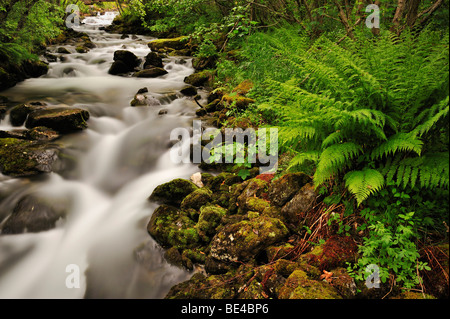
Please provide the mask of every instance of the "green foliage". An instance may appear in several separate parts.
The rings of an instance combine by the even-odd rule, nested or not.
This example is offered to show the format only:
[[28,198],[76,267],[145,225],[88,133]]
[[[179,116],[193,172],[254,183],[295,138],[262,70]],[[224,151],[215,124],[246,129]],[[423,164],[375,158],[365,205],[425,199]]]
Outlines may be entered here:
[[253,92],[258,95],[259,111],[278,127],[282,151],[296,152],[289,169],[302,169],[302,165],[316,165],[314,180],[317,187],[332,179],[344,180],[347,188],[355,197],[359,204],[382,189],[385,184],[395,180],[399,187],[418,186],[431,189],[449,186],[448,153],[449,130],[448,121],[448,38],[443,34],[426,30],[414,38],[409,32],[404,32],[399,39],[386,32],[376,40],[361,36],[355,41],[347,41],[339,46],[324,35],[314,42],[301,32],[291,29],[281,29],[269,34],[256,34],[250,38],[243,54],[249,63],[244,62],[232,69],[237,77],[255,79],[257,85]]
[[368,200],[366,208],[361,211],[361,215],[366,219],[367,223],[360,226],[358,231],[368,231],[368,236],[364,238],[363,243],[359,249],[361,256],[357,264],[349,266],[349,272],[356,280],[365,280],[369,274],[364,271],[368,265],[375,264],[380,268],[380,275],[382,282],[386,282],[390,275],[394,275],[397,282],[406,288],[413,288],[418,285],[420,279],[417,275],[418,270],[429,270],[428,266],[420,260],[417,245],[419,239],[437,231],[444,232],[443,226],[434,221],[448,220],[448,192],[428,191],[421,191],[417,189],[400,190],[394,183],[390,185]]
[[0,52],[8,57],[12,62],[17,63],[23,60],[36,58],[34,54],[35,48],[43,45],[47,40],[56,36],[61,32],[59,28],[62,24],[64,15],[62,8],[47,1],[42,0],[30,1],[20,0],[7,2],[2,0],[0,3],[0,14],[1,18],[0,25]]

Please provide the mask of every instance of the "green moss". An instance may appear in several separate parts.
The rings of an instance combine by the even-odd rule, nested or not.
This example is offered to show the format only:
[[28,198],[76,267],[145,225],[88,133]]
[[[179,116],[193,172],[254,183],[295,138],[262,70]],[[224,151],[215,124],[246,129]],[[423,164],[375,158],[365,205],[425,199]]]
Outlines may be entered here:
[[217,226],[219,226],[221,220],[227,214],[227,210],[219,206],[203,206],[200,210],[200,215],[199,220],[196,226],[196,228],[203,241],[208,242],[210,241],[210,236],[214,235],[216,231]]
[[212,72],[208,70],[203,70],[205,71],[198,72],[191,75],[185,78],[184,82],[186,83],[197,87],[206,85],[207,86],[212,86],[213,73]]
[[199,188],[190,181],[182,179],[175,179],[170,182],[160,185],[155,189],[149,198],[149,200],[158,202],[166,204],[180,205],[185,197],[193,192]]
[[33,157],[33,153],[31,148],[37,144],[30,141],[12,138],[2,138],[0,141],[0,172],[6,175],[17,176],[26,176],[35,173],[37,169],[38,163]]
[[303,270],[295,270],[289,277],[284,285],[280,290],[279,297],[281,299],[343,299],[332,286],[327,283],[320,281],[310,280],[307,275]]
[[180,36],[180,37],[169,39],[158,39],[151,41],[148,45],[151,50],[155,52],[162,52],[164,53],[169,52],[175,50],[181,50],[186,49],[186,47],[189,37],[185,36]]
[[249,197],[251,198],[247,198],[245,205],[246,209],[250,210],[251,211],[255,211],[261,213],[265,210],[265,209],[270,207],[270,204],[266,201],[262,199],[254,197]]
[[209,189],[205,188],[201,188],[196,190],[184,198],[184,199],[181,204],[181,208],[184,209],[188,209],[190,208],[198,210],[200,208],[211,200],[212,193]]
[[188,217],[186,212],[182,211],[170,206],[162,205],[154,212],[147,228],[151,236],[160,244],[164,247],[175,247],[179,249],[193,248],[199,246],[200,238],[195,227],[195,222]]

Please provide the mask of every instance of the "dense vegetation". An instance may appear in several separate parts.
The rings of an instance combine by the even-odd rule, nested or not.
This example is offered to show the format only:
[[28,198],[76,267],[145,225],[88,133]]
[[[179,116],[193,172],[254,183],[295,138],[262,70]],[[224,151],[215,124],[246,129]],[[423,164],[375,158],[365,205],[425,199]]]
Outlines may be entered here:
[[[345,204],[338,231],[350,234],[350,216],[357,214],[366,220],[357,230],[366,232],[360,247],[361,258],[358,264],[348,268],[355,278],[366,279],[365,267],[374,263],[381,267],[381,278],[384,283],[391,277],[406,288],[413,288],[420,284],[418,272],[430,268],[419,259],[419,248],[433,240],[444,240],[448,230],[449,144],[449,114],[448,1],[218,1],[188,0],[184,1],[153,1],[131,2],[127,13],[132,20],[138,16],[148,29],[155,32],[168,31],[191,35],[192,41],[198,46],[196,57],[216,60],[216,91],[228,92],[244,81],[250,81],[254,86],[249,94],[256,102],[243,110],[231,104],[226,114],[251,121],[254,126],[278,127],[281,151],[291,159],[278,172],[301,171],[312,173],[317,188],[321,190],[330,204]],[[380,5],[380,28],[366,28],[366,18],[374,11],[364,9],[371,4]]]
[[[421,246],[448,241],[449,163],[449,79],[448,0],[409,0],[346,1],[303,0],[142,0],[119,2],[123,20],[143,25],[150,32],[189,35],[197,58],[209,60],[207,66],[215,71],[215,91],[230,92],[243,81],[251,82],[252,88],[248,94],[255,102],[244,109],[231,102],[226,111],[227,116],[248,121],[254,126],[275,127],[279,129],[281,157],[290,159],[280,166],[278,173],[301,171],[313,175],[316,188],[330,207],[342,207],[336,232],[350,235],[363,232],[365,238],[359,243],[361,258],[357,265],[349,265],[349,271],[356,279],[367,278],[366,265],[379,264],[383,283],[392,278],[406,288],[417,288],[421,283],[418,273],[430,268],[425,262],[419,260]],[[22,0],[8,1],[0,0],[0,55],[8,56],[14,61],[36,58],[37,48],[61,31],[66,5],[71,1]],[[374,11],[365,8],[373,3],[381,8],[379,27],[368,28],[365,21]],[[356,216],[364,220],[355,230],[351,225]]]

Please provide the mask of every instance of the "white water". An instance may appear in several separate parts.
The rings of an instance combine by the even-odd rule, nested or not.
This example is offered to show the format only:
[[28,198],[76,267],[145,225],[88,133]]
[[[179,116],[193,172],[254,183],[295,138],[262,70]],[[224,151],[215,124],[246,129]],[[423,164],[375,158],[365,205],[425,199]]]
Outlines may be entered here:
[[[17,102],[43,101],[50,105],[64,105],[84,108],[90,111],[89,128],[83,132],[66,136],[60,141],[76,163],[75,167],[37,179],[15,179],[0,175],[0,223],[9,215],[16,202],[26,194],[36,194],[42,198],[65,203],[66,217],[58,222],[56,228],[49,231],[16,235],[0,235],[0,298],[162,298],[173,285],[189,278],[191,274],[181,269],[168,265],[163,258],[163,252],[147,233],[146,226],[156,205],[148,202],[147,198],[157,185],[178,178],[188,178],[199,169],[191,164],[173,164],[169,157],[169,134],[174,127],[190,127],[196,104],[180,95],[174,102],[172,96],[184,87],[183,78],[193,72],[191,61],[182,65],[175,63],[177,58],[166,59],[165,67],[170,73],[157,79],[141,79],[107,75],[115,51],[124,47],[143,58],[150,52],[147,45],[151,38],[140,36],[138,40],[126,39],[98,30],[99,26],[110,24],[115,14],[86,18],[80,30],[88,33],[98,47],[85,54],[72,53],[62,62],[51,63],[49,73],[44,77],[28,80],[1,94]],[[147,87],[150,95],[162,102],[159,106],[133,108],[129,106],[136,92],[143,87]],[[80,288],[68,289],[65,280],[71,273],[66,272],[66,267],[72,263],[80,267]],[[0,124],[0,129],[11,129],[7,116]],[[167,109],[169,114],[162,116],[157,115],[161,109]],[[72,46],[66,46],[72,52],[76,52]]]

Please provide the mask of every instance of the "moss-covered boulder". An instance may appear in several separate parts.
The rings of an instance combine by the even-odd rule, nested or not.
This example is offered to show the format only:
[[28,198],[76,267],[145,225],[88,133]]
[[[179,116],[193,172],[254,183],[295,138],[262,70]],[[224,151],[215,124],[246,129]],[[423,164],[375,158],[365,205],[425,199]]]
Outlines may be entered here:
[[154,40],[149,43],[148,44],[149,48],[154,52],[168,53],[174,50],[178,50],[189,49],[188,46],[189,37],[185,36],[180,37],[168,39],[160,39]]
[[174,205],[179,207],[182,203],[183,199],[193,192],[199,188],[196,185],[190,181],[183,179],[176,179],[161,185],[157,186],[151,195],[148,200],[160,203]]
[[200,238],[195,227],[195,222],[189,218],[188,213],[171,206],[163,205],[155,210],[147,227],[149,234],[162,246],[167,248],[174,247],[178,249],[194,248],[199,245]]
[[211,242],[210,249],[210,253],[213,258],[222,261],[247,261],[252,259],[269,246],[282,240],[288,235],[288,231],[286,227],[280,220],[262,216],[251,220],[245,220],[238,223],[226,225],[215,235]]
[[303,173],[289,173],[276,180],[272,182],[268,190],[268,196],[272,203],[273,204],[280,207],[284,206],[287,202],[291,200],[298,191],[306,184],[311,182],[311,178],[307,175]]
[[267,247],[266,252],[267,258],[270,263],[279,259],[291,259],[296,256],[295,255],[295,248],[292,244],[288,243],[282,243],[284,244],[275,245]]
[[234,274],[215,275],[207,277],[200,273],[196,273],[189,280],[172,287],[168,294],[166,295],[165,299],[232,299],[236,295],[237,289],[234,285],[230,284],[230,281],[233,280]]
[[342,299],[342,298],[335,289],[334,287],[327,283],[322,281],[311,280],[303,270],[295,270],[289,277],[282,288],[280,289],[279,298],[282,299]]
[[181,206],[182,209],[187,209],[191,208],[197,210],[211,201],[212,196],[212,192],[209,189],[205,188],[201,188],[194,191],[183,199]]
[[191,85],[196,87],[205,86],[211,86],[213,77],[213,73],[209,70],[205,70],[203,71],[192,74],[184,79],[184,82]]
[[0,173],[7,175],[17,177],[31,176],[43,173],[47,173],[51,172],[54,164],[58,157],[59,151],[57,147],[43,143],[12,138],[0,138]]
[[49,128],[61,133],[70,133],[87,128],[87,120],[89,119],[90,115],[88,111],[81,109],[77,109],[58,107],[56,108],[51,108],[34,111],[28,115],[25,125],[29,129],[41,126]]
[[223,217],[227,214],[227,210],[219,206],[208,205],[201,207],[199,219],[196,228],[199,234],[203,241],[209,242],[212,235],[216,234],[216,229],[219,225]]

